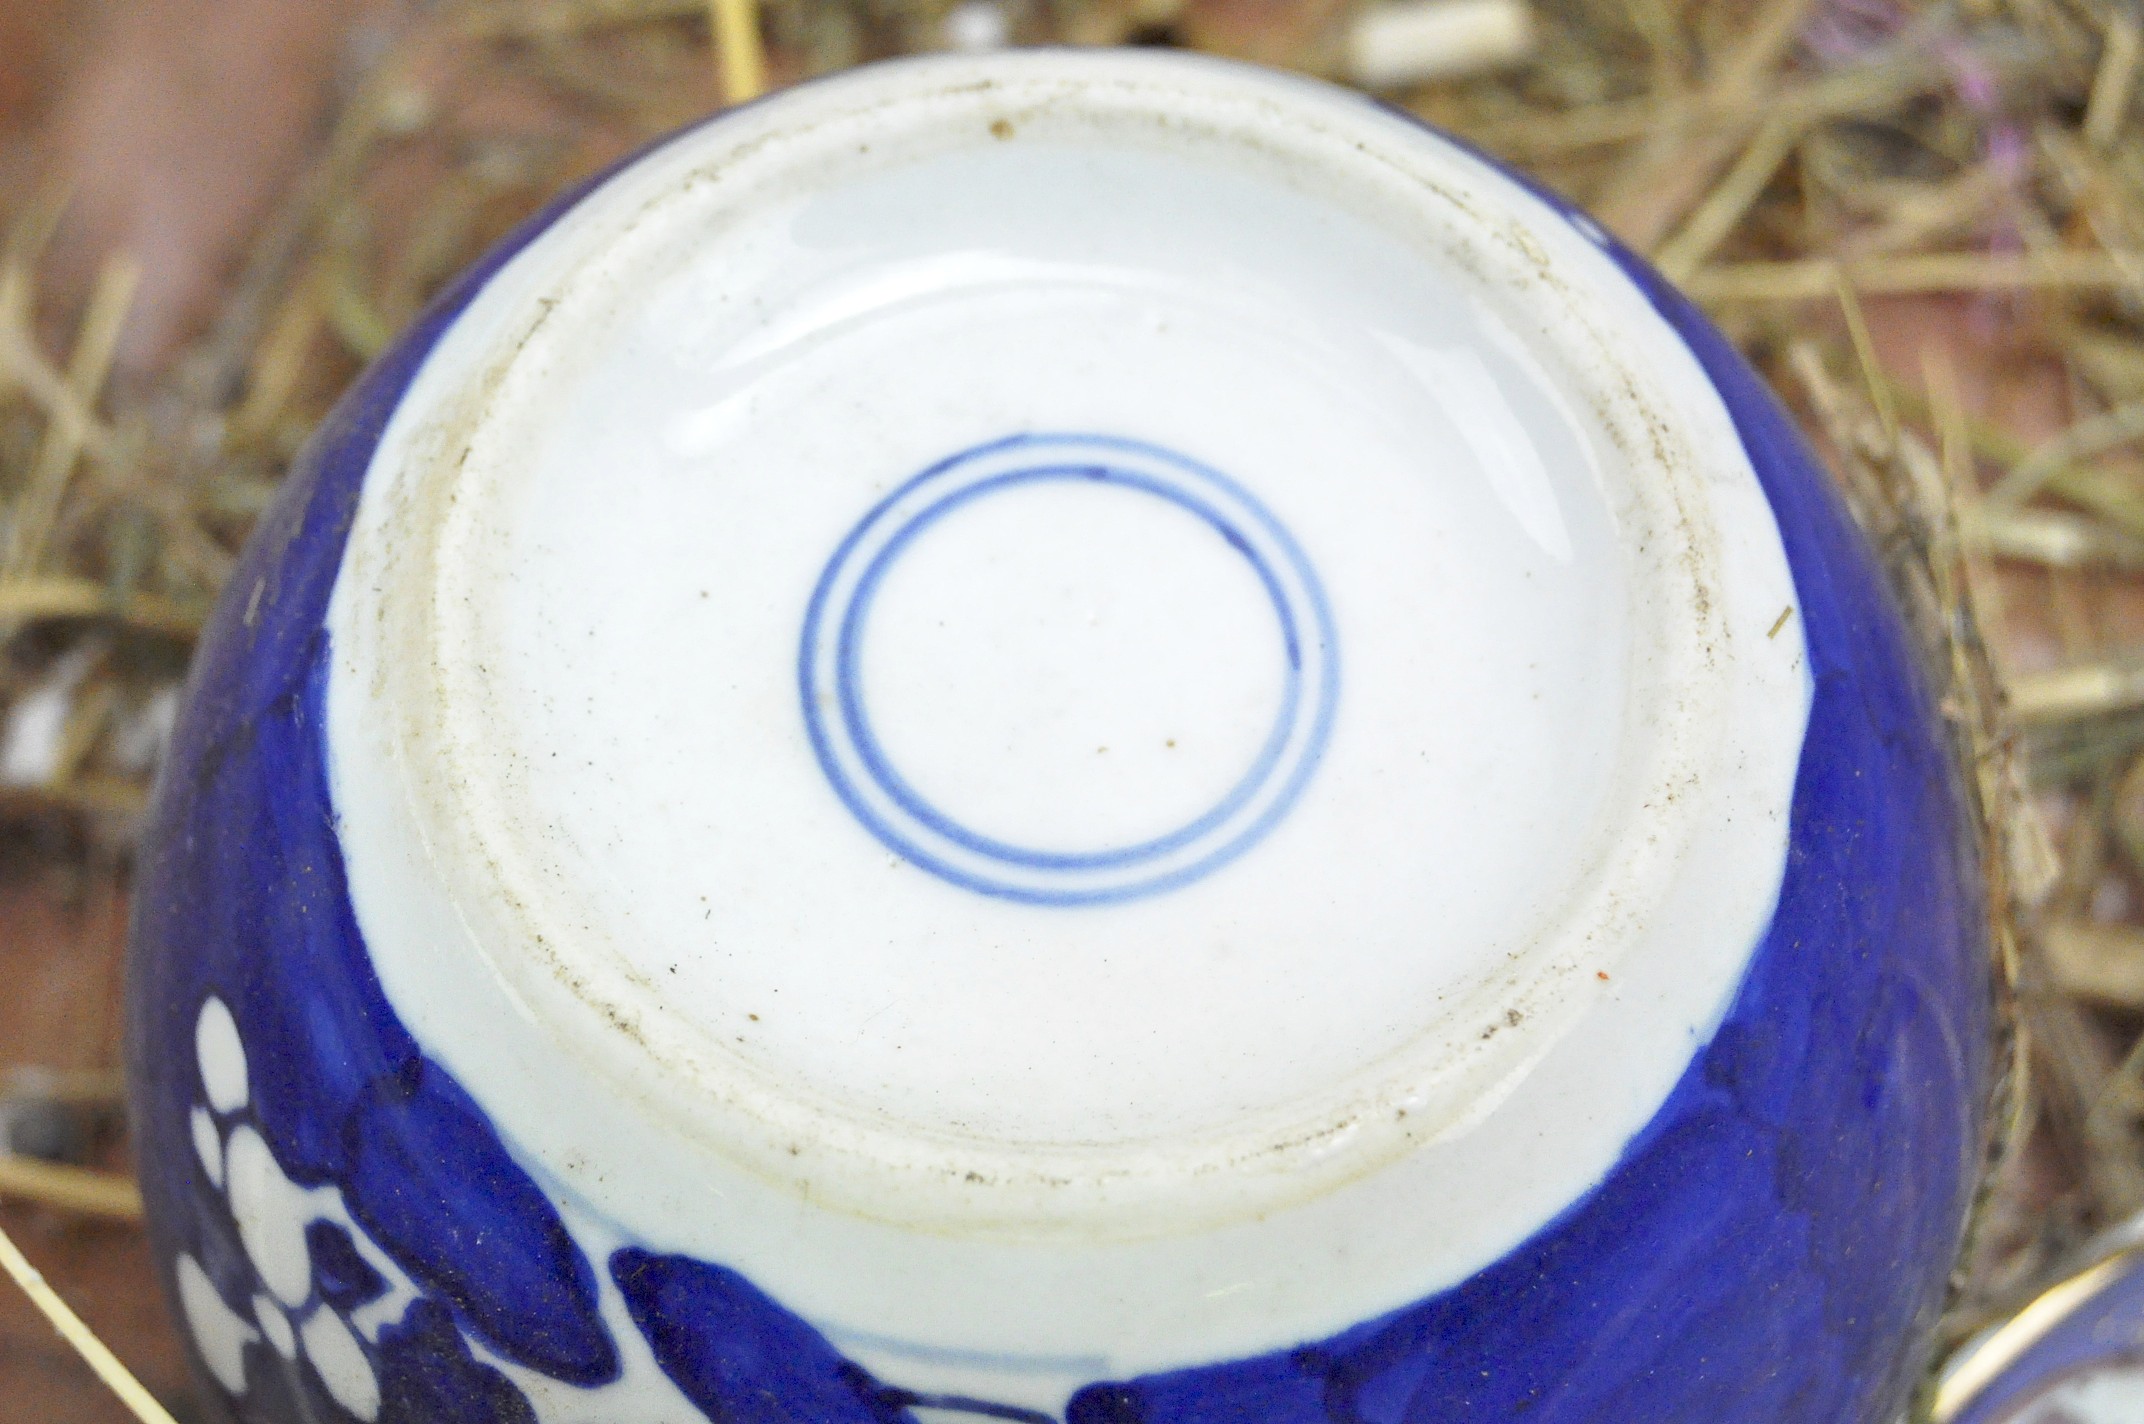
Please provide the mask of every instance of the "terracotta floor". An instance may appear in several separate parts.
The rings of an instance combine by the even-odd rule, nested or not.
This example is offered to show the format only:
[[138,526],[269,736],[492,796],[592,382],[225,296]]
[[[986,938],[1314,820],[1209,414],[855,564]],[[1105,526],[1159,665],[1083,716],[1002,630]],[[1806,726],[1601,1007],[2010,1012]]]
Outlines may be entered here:
[[[108,1069],[118,1062],[119,997],[125,910],[121,894],[109,880],[89,887],[68,883],[19,848],[0,842],[0,1066],[37,1065],[69,1069]],[[153,1278],[146,1241],[138,1228],[122,1224],[86,1223],[32,1207],[0,1206],[0,1222],[49,1280],[182,1422],[209,1419],[194,1397],[186,1361]],[[0,1286],[0,1424],[124,1424],[130,1417],[13,1286]],[[115,1131],[101,1146],[99,1165],[121,1166],[123,1147]]]

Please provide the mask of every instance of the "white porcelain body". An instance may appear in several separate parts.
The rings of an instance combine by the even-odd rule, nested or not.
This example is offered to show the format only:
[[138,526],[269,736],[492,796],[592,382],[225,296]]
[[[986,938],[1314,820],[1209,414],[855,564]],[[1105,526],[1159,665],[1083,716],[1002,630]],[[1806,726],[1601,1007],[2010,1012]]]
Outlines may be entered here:
[[[314,492],[255,562],[232,652],[201,694],[195,743],[271,704],[213,686],[295,688],[291,751],[262,772],[267,821],[335,870],[308,905],[342,937],[291,978],[240,986],[159,909],[144,936],[168,1000],[136,1030],[149,1059],[180,1012],[201,1070],[162,1070],[212,1192],[228,1193],[243,1262],[186,1249],[174,1277],[212,1373],[266,1418],[251,1351],[365,1419],[416,1408],[410,1371],[450,1333],[541,1419],[654,1419],[745,1408],[723,1390],[830,1419],[821,1353],[871,1382],[856,1406],[1107,1419],[1297,1416],[1198,1371],[1399,1325],[1605,1202],[1744,1019],[1758,962],[1784,941],[1858,962],[1871,929],[1787,917],[1782,897],[1811,815],[1811,578],[1845,578],[1838,664],[1881,688],[1897,764],[1867,767],[1937,913],[1897,955],[1928,984],[1925,1023],[1875,1026],[1883,1061],[1803,1084],[1926,1111],[1920,1138],[1969,1160],[1977,1103],[1978,941],[1942,756],[1882,594],[1799,450],[1754,446],[1749,402],[1596,229],[1473,156],[1358,98],[1280,76],[1160,56],[1037,54],[891,65],[783,95],[667,142],[608,178],[474,276],[326,435]],[[471,1224],[456,1182],[517,1176],[495,1238],[575,1322],[553,1350],[381,1175],[392,1162]],[[1926,1243],[1871,1278],[1889,1313],[1848,1331],[1858,1358],[1903,1357],[1937,1263]],[[1961,1194],[1954,1161],[1906,1204],[1918,1242],[1949,1242]],[[1498,1358],[1540,1370],[1587,1326],[1559,1323],[1535,1346],[1511,1303]],[[381,1282],[352,1305],[320,1273],[324,1221]],[[163,835],[237,805],[178,772]],[[679,1334],[728,1295],[773,1313],[698,1344]],[[1587,1264],[1579,1289],[1657,1301],[1659,1281]],[[163,883],[215,897],[231,875],[170,851]],[[296,967],[288,906],[247,932]],[[1755,1300],[1718,1346],[1741,1361],[1768,1318]],[[1894,1390],[1895,1359],[1842,1394],[1856,1410]],[[789,1383],[744,1382],[744,1356],[790,1359]],[[248,1324],[230,1284],[248,1266],[268,1288]],[[1957,1042],[1948,1080],[1929,1078],[1919,1041]],[[1866,888],[1825,859],[1824,905]],[[1781,480],[1815,534],[1782,532]]]

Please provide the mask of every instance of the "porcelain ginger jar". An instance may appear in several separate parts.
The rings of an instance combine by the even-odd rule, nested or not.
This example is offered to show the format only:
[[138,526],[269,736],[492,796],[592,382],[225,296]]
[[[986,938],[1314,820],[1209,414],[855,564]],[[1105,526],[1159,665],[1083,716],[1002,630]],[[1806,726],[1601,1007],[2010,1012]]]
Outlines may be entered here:
[[1889,1422],[1918,1373],[1977,1165],[1988,1020],[1981,899],[1944,738],[1879,570],[1780,408],[1695,310],[1582,215],[1392,110],[1310,81],[1156,52],[1036,52],[892,63],[789,91],[673,137],[554,206],[470,271],[368,371],[317,436],[252,543],[209,632],[158,796],[139,888],[129,1027],[145,1194],[170,1292],[212,1400],[242,1421],[912,1424],[972,1418],[1077,1424]]

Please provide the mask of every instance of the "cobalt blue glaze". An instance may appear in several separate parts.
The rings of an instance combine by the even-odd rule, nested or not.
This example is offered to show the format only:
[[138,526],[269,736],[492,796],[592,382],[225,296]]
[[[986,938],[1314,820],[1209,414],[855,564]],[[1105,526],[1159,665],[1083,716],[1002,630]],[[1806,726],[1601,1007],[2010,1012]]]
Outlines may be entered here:
[[[534,1424],[535,1415],[527,1399],[501,1371],[477,1361],[447,1308],[432,1299],[417,1301],[399,1324],[387,1328],[379,1350],[383,1405],[380,1417],[384,1424],[438,1424],[451,1420],[498,1421],[502,1424]],[[316,1396],[307,1402],[319,1417],[335,1417],[333,1404]]]
[[874,1381],[846,1361],[817,1332],[784,1311],[738,1273],[710,1264],[628,1248],[614,1253],[611,1267],[636,1325],[647,1335],[662,1368],[710,1419],[748,1418],[808,1424],[861,1424],[903,1416],[901,1407],[883,1407]]
[[[1716,382],[1776,513],[1797,589],[1815,688],[1777,913],[1726,1019],[1608,1177],[1530,1240],[1459,1286],[1331,1337],[1266,1355],[1087,1386],[1071,1398],[1067,1424],[1384,1424],[1525,1418],[1547,1424],[1874,1424],[1898,1409],[1915,1377],[1975,1174],[1989,1014],[1977,884],[1947,754],[1907,638],[1872,560],[1818,466],[1754,375],[1698,313],[1630,255],[1610,247]],[[586,1388],[617,1376],[624,1327],[703,1415],[726,1424],[891,1424],[924,1407],[1030,1421],[1034,1412],[981,1400],[924,1397],[872,1376],[736,1270],[629,1246],[592,1260],[476,1102],[411,1038],[379,986],[352,912],[328,789],[321,709],[327,654],[323,620],[368,459],[424,356],[493,273],[575,199],[568,197],[474,267],[358,382],[315,438],[253,540],[206,635],[158,796],[138,893],[128,1033],[144,1191],[168,1290],[184,1293],[174,1260],[196,1260],[225,1307],[244,1317],[262,1289],[223,1189],[203,1170],[188,1123],[207,1097],[192,1048],[195,1022],[211,996],[230,1006],[248,1051],[251,1100],[212,1119],[219,1140],[256,1130],[293,1183],[333,1191],[415,1294],[364,1353],[382,1421],[525,1420],[536,1414],[506,1365]],[[243,1391],[203,1379],[218,1411],[256,1422],[350,1418],[310,1352],[289,1359],[259,1334],[243,1348]],[[309,1232],[312,1293],[291,1317],[382,1301],[385,1272],[332,1224]],[[596,1309],[599,1272],[624,1292],[630,1320],[609,1321]]]
[[332,1222],[318,1221],[309,1226],[306,1234],[308,1250],[315,1267],[320,1295],[330,1304],[342,1309],[351,1310],[377,1299],[388,1291],[389,1283],[355,1247],[346,1229]]

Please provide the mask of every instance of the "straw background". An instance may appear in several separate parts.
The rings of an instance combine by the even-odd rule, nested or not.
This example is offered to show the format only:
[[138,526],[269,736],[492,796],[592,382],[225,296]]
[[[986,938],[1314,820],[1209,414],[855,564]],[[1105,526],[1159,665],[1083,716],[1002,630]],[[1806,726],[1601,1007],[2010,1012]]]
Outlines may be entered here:
[[[1346,0],[1001,0],[987,11],[931,0],[587,0],[0,0],[0,1148],[0,1225],[180,1420],[202,1417],[153,1285],[129,1183],[116,1071],[127,874],[136,824],[196,629],[285,464],[344,384],[456,269],[552,192],[638,143],[756,88],[998,28],[1013,42],[1181,44],[1346,77],[1358,17]],[[2144,1209],[2144,112],[2144,18],[2113,0],[1489,0],[1501,23],[1525,21],[1523,54],[1450,53],[1458,70],[1393,97],[1575,197],[1693,293],[1770,377],[1826,453],[1911,608],[1982,819],[2009,1033],[1983,1201],[1944,1332],[1952,1341],[2019,1306],[2090,1232]],[[122,1420],[128,1414],[18,1293],[0,1286],[0,1424]]]

